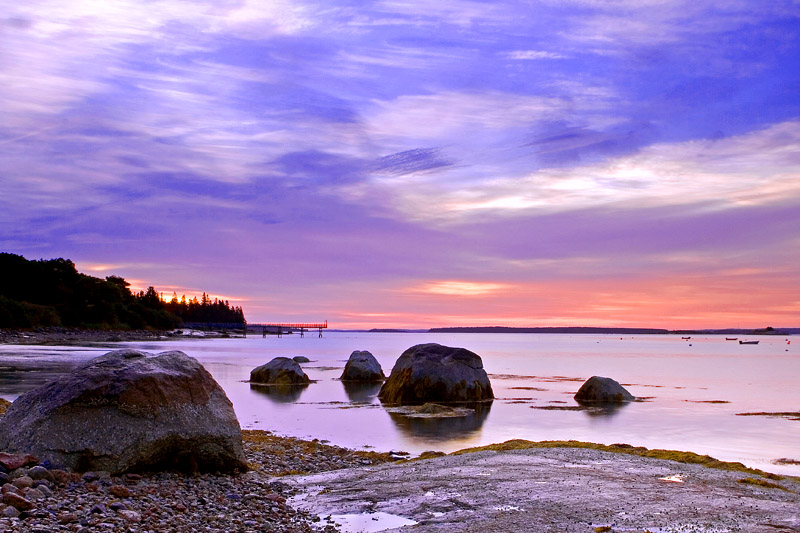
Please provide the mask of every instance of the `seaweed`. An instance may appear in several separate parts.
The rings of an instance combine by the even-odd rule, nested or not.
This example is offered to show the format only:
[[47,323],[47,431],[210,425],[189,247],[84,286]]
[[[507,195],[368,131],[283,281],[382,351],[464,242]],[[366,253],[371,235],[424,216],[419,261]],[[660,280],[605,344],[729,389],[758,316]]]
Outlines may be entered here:
[[753,485],[765,488],[769,488],[778,489],[789,492],[794,492],[781,485],[767,481],[763,479],[759,479],[750,477],[746,477],[737,480],[738,483],[742,484],[746,484]]
[[4,415],[7,409],[11,404],[11,402],[2,398],[0,398],[0,416]]
[[608,445],[579,441],[530,441],[522,439],[513,439],[506,442],[464,449],[452,452],[451,456],[482,451],[504,451],[540,448],[583,448],[667,460],[689,464],[696,464],[715,469],[747,473],[773,480],[780,480],[787,479],[800,484],[800,478],[779,475],[748,467],[739,462],[732,462],[722,461],[706,455],[702,455],[691,452],[657,449],[651,449],[624,444],[614,444]]

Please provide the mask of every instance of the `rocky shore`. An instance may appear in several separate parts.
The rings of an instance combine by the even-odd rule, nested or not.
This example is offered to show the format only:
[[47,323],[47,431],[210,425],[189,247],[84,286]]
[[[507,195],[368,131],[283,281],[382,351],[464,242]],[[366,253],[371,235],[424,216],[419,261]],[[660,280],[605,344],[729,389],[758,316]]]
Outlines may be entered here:
[[29,458],[0,456],[0,483],[4,495],[0,507],[0,533],[125,531],[138,532],[334,532],[344,516],[365,516],[374,521],[403,519],[408,531],[474,532],[531,530],[557,532],[625,531],[629,532],[746,531],[755,532],[800,530],[796,509],[800,502],[800,480],[726,468],[737,464],[704,465],[631,454],[629,447],[619,445],[616,453],[609,452],[614,446],[574,447],[581,443],[565,443],[557,447],[521,446],[514,441],[465,454],[431,455],[431,459],[397,463],[391,454],[348,450],[314,441],[283,437],[262,431],[242,431],[249,472],[230,475],[190,475],[174,473],[110,475],[104,472],[68,473]]
[[[186,334],[181,330],[166,331],[152,330],[94,330],[73,328],[50,327],[52,328],[38,328],[30,330],[18,330],[0,329],[0,344],[43,345],[70,345],[88,343],[108,343],[132,341],[146,341],[173,340],[177,338],[204,338],[203,336]],[[207,332],[204,336],[219,337],[225,335],[217,332]]]
[[277,436],[265,431],[243,431],[243,442],[250,472],[234,475],[188,475],[173,473],[112,476],[104,472],[72,473],[50,468],[31,457],[0,455],[0,484],[3,494],[0,506],[0,533],[69,531],[74,532],[107,531],[177,532],[196,531],[223,532],[259,532],[264,531],[287,532],[336,531],[331,525],[315,526],[319,519],[314,515],[296,510],[286,504],[286,499],[297,492],[281,480],[285,474],[317,473],[336,469],[377,464],[393,460],[389,454],[354,451],[321,443]]

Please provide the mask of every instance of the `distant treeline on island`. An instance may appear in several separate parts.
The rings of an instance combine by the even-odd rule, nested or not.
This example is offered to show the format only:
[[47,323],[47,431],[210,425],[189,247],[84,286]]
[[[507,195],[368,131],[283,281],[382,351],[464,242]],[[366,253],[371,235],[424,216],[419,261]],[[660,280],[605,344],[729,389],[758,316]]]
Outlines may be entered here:
[[79,273],[72,261],[62,258],[46,260],[30,260],[14,254],[0,252],[0,328],[73,327],[92,329],[167,329],[178,327],[184,322],[245,322],[242,307],[233,307],[226,301],[212,300],[204,293],[201,299],[178,298],[176,293],[170,301],[165,301],[151,285],[146,291],[132,292],[127,281],[119,276],[109,276],[103,279]]
[[445,327],[428,329],[432,333],[540,333],[583,334],[609,334],[632,335],[655,334],[724,334],[731,335],[735,334],[742,335],[787,335],[800,333],[800,328],[775,328],[769,327],[758,329],[717,329],[689,330],[673,330],[654,328],[626,328],[604,327],[517,327],[495,326],[478,326],[476,327]]
[[517,327],[495,326],[480,326],[476,327],[453,327],[431,328],[428,332],[437,333],[562,333],[575,334],[579,333],[592,334],[634,334],[638,335],[643,334],[667,334],[671,332],[666,329],[644,328],[618,328],[596,327]]

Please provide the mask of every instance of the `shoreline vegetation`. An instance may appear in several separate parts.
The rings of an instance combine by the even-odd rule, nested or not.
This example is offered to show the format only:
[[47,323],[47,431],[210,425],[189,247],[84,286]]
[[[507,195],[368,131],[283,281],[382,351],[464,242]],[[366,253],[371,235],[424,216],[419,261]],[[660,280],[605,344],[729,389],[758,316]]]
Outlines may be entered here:
[[0,328],[28,329],[50,327],[82,328],[89,330],[139,330],[144,329],[169,330],[191,322],[245,323],[243,308],[233,306],[227,301],[210,298],[205,292],[199,301],[196,296],[188,300],[184,295],[180,300],[175,292],[169,301],[152,286],[134,293],[125,279],[114,274],[103,279],[77,272],[74,262],[67,259],[31,260],[11,253],[0,253],[0,312]]
[[135,330],[47,327],[49,328],[17,329],[0,329],[0,344],[33,345],[61,345],[104,344],[122,342],[149,341],[161,341],[181,339],[194,339],[225,338],[237,336],[222,330],[201,331],[202,335],[195,334],[196,330],[178,328],[171,330],[139,329]]

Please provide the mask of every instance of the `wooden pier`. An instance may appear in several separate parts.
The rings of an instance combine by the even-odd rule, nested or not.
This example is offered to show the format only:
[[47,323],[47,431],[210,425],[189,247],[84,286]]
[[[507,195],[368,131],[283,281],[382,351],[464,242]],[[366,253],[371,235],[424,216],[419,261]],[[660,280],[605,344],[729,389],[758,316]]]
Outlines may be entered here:
[[328,328],[327,320],[322,323],[269,323],[247,324],[247,328],[260,329],[262,330],[262,336],[265,337],[269,334],[275,334],[279,337],[281,337],[284,330],[293,331],[299,331],[302,338],[306,330],[318,329],[318,337],[322,338],[322,330]]
[[283,332],[299,331],[302,338],[306,331],[318,329],[320,339],[322,336],[322,330],[328,328],[327,320],[321,323],[187,323],[183,325],[186,327],[208,330],[219,330],[223,331],[234,330],[242,330],[245,337],[248,331],[261,331],[263,338],[269,334],[273,334],[281,337]]

